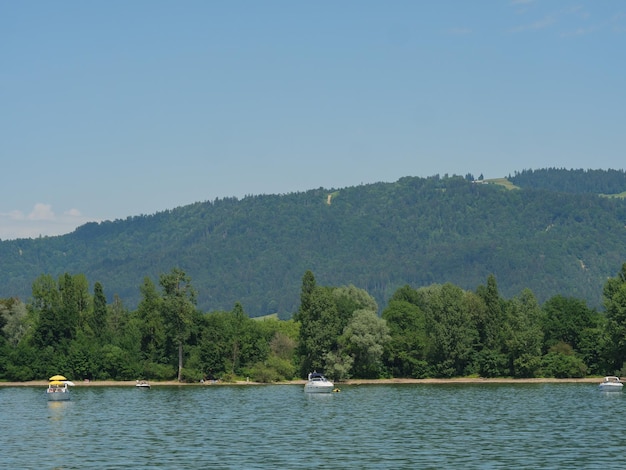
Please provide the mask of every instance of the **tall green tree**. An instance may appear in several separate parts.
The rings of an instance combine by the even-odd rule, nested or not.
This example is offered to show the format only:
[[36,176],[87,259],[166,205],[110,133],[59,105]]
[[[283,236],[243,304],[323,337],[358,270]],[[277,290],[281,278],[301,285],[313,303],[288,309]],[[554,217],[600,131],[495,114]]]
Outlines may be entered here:
[[103,341],[106,330],[107,316],[107,304],[102,284],[97,281],[94,285],[93,309],[93,313],[91,317],[91,328],[95,336],[99,341]]
[[495,276],[492,274],[488,276],[486,285],[478,286],[476,292],[485,307],[477,310],[476,323],[479,334],[479,342],[474,359],[474,369],[483,377],[495,377],[509,375],[510,371],[509,362],[505,345],[507,327],[505,311],[505,300],[501,298],[499,292]]
[[84,274],[73,275],[66,273],[59,278],[58,285],[59,292],[61,293],[61,309],[60,314],[65,321],[63,323],[68,326],[65,332],[66,337],[73,339],[79,330],[84,331],[87,326],[87,321],[91,299],[88,290],[88,282]]
[[[121,337],[129,318],[129,313],[125,307],[120,297],[116,293],[115,295],[109,309],[106,325],[107,330],[111,339],[111,341],[115,343],[117,339]],[[139,340],[136,344],[140,344]]]
[[495,276],[492,274],[488,276],[486,285],[477,287],[477,293],[483,301],[485,305],[484,315],[479,320],[477,326],[482,347],[489,350],[498,351],[502,350],[502,345],[505,322],[503,302],[500,296]]
[[[385,362],[391,374],[395,377],[425,378],[428,374],[428,367],[425,356],[425,351],[427,340],[424,312],[415,304],[417,292],[409,296],[403,295],[411,287],[406,286],[395,292],[382,314],[382,318],[386,320],[390,332],[391,340],[385,344]],[[412,299],[412,301],[405,300]]]
[[[138,318],[138,322],[140,339],[140,350],[142,354],[144,362],[162,364],[166,361],[166,353],[165,349],[166,337],[166,327],[162,312],[162,299],[154,283],[149,277],[145,277],[143,283],[140,288],[142,298],[134,315]],[[113,327],[117,333],[121,332],[123,315],[121,310],[117,310],[113,316],[113,319],[118,319],[114,323]]]
[[475,294],[467,293],[457,286],[448,283],[443,285],[435,285],[418,290],[423,299],[426,324],[426,330],[428,338],[427,353],[428,362],[432,365],[434,374],[444,377],[463,375],[471,361],[478,335],[472,314],[468,306],[469,298]]
[[340,343],[347,354],[353,358],[352,371],[353,376],[364,378],[379,378],[384,369],[382,359],[385,345],[390,341],[389,329],[385,320],[379,317],[374,310],[361,309],[354,312],[340,339]]
[[32,283],[32,300],[28,307],[32,310],[36,322],[34,331],[33,340],[36,346],[40,348],[50,347],[55,348],[60,346],[62,341],[66,339],[65,332],[71,329],[71,325],[65,322],[66,319],[60,315],[61,305],[61,298],[56,281],[51,275],[42,274]]
[[245,363],[248,358],[247,350],[252,347],[250,334],[250,320],[247,316],[240,302],[236,302],[230,316],[227,317],[227,323],[226,323],[230,355],[230,373],[234,374],[239,371],[243,362]]
[[621,268],[620,272],[614,277],[607,280],[603,288],[604,304],[607,319],[608,349],[607,354],[610,359],[610,364],[615,371],[622,369],[626,362],[626,263],[624,263]]
[[183,346],[190,333],[195,313],[196,293],[191,284],[191,281],[185,272],[178,268],[173,268],[169,274],[161,274],[159,282],[163,290],[163,308],[164,318],[169,330],[173,336],[173,338],[178,347],[178,371],[177,380],[182,381],[183,357]]
[[311,299],[312,294],[316,286],[316,281],[313,273],[308,269],[303,276],[301,287],[300,302],[299,312],[305,312],[310,309]]
[[223,312],[219,311],[206,314],[200,317],[200,340],[198,349],[198,355],[202,370],[204,376],[209,379],[215,379],[226,373],[233,373],[233,367],[229,365],[229,360],[232,356],[228,344],[230,338],[228,334],[231,312]]
[[298,347],[298,352],[300,359],[301,373],[304,377],[309,372],[315,370],[323,371],[325,364],[325,357],[327,353],[334,351],[341,330],[339,329],[340,321],[338,317],[336,305],[331,288],[316,286],[310,296],[310,304],[308,308],[299,312],[298,319],[300,323],[300,339]]
[[533,293],[528,289],[524,289],[520,295],[512,299],[507,305],[508,333],[507,345],[513,376],[522,378],[535,377],[541,366],[541,361],[543,338],[543,332],[541,328],[541,309]]

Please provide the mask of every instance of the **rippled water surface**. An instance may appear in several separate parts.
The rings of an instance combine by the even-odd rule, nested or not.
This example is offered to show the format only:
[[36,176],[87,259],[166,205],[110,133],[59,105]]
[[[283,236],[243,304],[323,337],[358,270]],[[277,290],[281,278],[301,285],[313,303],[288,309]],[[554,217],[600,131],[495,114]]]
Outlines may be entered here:
[[530,469],[621,468],[626,454],[625,422],[626,392],[600,392],[594,384],[423,384],[415,385],[377,385],[345,386],[340,393],[306,396],[300,385],[164,387],[155,386],[150,390],[138,390],[133,387],[75,387],[71,402],[47,402],[43,389],[26,387],[0,388],[0,406],[3,430],[0,434],[0,467],[17,469],[132,468],[198,468],[207,467],[227,469],[368,468],[408,469],[423,468],[526,468]]

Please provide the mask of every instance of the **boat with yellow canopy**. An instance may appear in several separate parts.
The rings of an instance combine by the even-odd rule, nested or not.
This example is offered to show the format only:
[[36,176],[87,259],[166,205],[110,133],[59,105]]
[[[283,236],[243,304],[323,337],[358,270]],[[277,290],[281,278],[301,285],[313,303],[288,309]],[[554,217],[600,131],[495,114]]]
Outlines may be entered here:
[[59,375],[55,375],[49,379],[48,387],[46,391],[46,394],[49,401],[65,401],[70,400],[70,390],[67,385],[72,386],[75,384],[63,376]]

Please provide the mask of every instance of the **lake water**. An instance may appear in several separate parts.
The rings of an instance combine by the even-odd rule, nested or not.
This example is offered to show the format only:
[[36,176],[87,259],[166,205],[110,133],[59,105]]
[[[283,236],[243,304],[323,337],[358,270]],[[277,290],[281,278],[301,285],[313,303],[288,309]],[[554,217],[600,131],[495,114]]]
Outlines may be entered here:
[[74,387],[71,402],[47,402],[43,388],[21,387],[0,387],[0,416],[4,428],[0,434],[0,467],[15,469],[114,469],[141,468],[296,469],[327,468],[428,469],[443,468],[526,469],[618,468],[624,465],[626,454],[625,414],[626,392],[600,392],[594,384],[409,384],[344,386],[339,394],[306,395],[300,385],[156,387],[140,391],[132,387]]

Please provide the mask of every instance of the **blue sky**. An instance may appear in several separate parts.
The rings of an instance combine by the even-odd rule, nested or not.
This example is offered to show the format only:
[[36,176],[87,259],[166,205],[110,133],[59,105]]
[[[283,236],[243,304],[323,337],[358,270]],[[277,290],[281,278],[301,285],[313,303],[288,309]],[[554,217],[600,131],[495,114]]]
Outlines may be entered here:
[[112,220],[162,211],[195,202],[255,194],[281,194],[323,187],[331,189],[414,176],[482,174],[487,178],[503,177],[523,169],[547,168],[624,169],[626,142],[626,3],[621,0],[381,1],[356,0],[326,1],[207,1],[0,1],[0,151],[2,174],[0,189],[0,240],[63,234],[88,221]]

